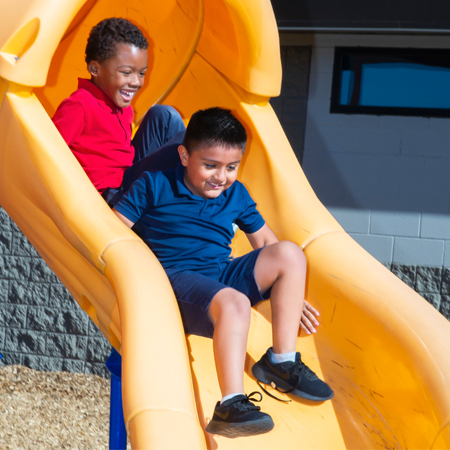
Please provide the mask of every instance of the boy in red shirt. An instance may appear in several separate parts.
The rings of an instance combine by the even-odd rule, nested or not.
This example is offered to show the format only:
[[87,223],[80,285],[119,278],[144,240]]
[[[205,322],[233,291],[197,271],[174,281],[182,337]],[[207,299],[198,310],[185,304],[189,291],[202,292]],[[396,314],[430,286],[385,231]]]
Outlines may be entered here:
[[148,54],[148,42],[139,29],[126,19],[110,18],[102,21],[91,30],[86,47],[86,64],[92,79],[79,79],[78,90],[60,104],[53,118],[53,122],[98,191],[112,207],[143,170],[156,170],[176,166],[179,161],[177,147],[182,142],[185,126],[178,112],[170,106],[157,105],[148,110],[133,140],[132,135],[133,110],[130,103],[143,84],[147,68]]

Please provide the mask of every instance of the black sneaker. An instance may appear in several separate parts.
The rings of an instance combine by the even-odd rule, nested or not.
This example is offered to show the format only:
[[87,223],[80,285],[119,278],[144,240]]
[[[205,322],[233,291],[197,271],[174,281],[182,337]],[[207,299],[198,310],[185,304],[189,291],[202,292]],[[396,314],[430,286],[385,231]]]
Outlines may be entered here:
[[[297,352],[295,362],[272,363],[270,357],[273,353],[271,347],[262,358],[252,366],[252,372],[258,381],[270,385],[275,389],[283,393],[291,393],[303,398],[315,401],[324,401],[332,398],[334,394],[331,388],[324,382],[318,378],[316,374],[301,361],[301,355]],[[263,390],[269,395],[274,397],[264,389]]]
[[[258,392],[253,392],[249,395],[238,395],[226,401],[221,405],[219,401],[216,405],[213,417],[206,428],[207,432],[231,438],[256,435],[265,433],[273,429],[274,425],[272,418],[267,414],[260,411],[260,407],[253,404],[252,401],[261,401],[262,395]],[[257,400],[252,397],[255,394],[259,394],[261,399]]]

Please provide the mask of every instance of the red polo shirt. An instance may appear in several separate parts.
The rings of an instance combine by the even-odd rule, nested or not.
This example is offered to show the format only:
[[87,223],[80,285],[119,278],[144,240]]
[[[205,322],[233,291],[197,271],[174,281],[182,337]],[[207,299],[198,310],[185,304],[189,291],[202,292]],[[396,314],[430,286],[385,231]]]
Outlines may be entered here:
[[124,171],[132,164],[135,153],[133,146],[131,145],[133,113],[132,107],[120,108],[99,88],[88,79],[79,79],[78,90],[60,104],[52,120],[67,144],[70,148],[97,190],[101,193],[107,188],[118,188],[122,183]]

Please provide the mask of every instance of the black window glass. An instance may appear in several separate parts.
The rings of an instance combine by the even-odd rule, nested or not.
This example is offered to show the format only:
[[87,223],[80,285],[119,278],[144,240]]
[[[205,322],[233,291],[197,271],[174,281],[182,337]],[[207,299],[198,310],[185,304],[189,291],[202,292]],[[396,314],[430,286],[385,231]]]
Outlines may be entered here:
[[450,116],[450,54],[448,50],[371,48],[347,48],[337,47],[335,51],[331,112],[342,113],[411,115],[426,116]]

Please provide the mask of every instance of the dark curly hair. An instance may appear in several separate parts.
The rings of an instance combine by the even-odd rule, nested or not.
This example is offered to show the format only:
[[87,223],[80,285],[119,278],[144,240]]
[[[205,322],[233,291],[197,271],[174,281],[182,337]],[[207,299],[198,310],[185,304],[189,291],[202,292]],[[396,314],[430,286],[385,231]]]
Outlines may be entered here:
[[109,18],[103,20],[93,27],[88,38],[86,49],[86,54],[85,61],[88,63],[93,60],[100,62],[100,63],[116,55],[116,43],[121,43],[130,44],[141,49],[148,49],[148,42],[142,33],[140,29],[127,20],[122,18]]

